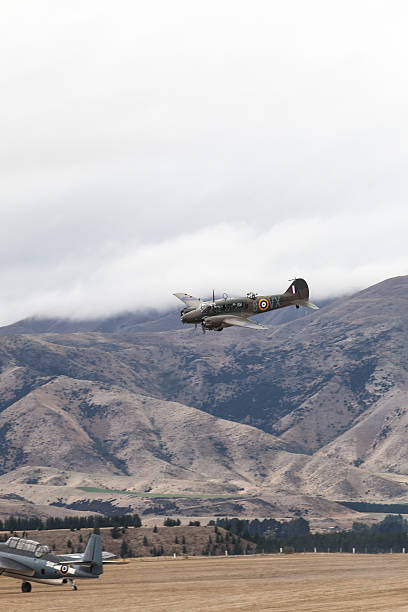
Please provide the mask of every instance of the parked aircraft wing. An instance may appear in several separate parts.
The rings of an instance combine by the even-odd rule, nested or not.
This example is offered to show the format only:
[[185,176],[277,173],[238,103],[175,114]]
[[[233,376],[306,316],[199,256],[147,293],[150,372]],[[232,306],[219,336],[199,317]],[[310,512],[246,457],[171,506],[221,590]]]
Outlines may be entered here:
[[122,559],[114,559],[112,560],[103,560],[103,564],[104,566],[115,565],[121,565],[128,564],[129,562]]
[[250,321],[246,318],[232,315],[229,315],[221,318],[226,325],[237,326],[248,328],[260,330],[261,329],[268,329],[268,327],[254,321]]
[[195,308],[199,307],[201,303],[200,299],[185,293],[174,293],[173,295],[183,302],[186,306],[191,306]]
[[[92,534],[89,539],[81,559],[77,560],[71,560],[72,565],[75,566],[80,565],[82,571],[97,577],[99,575],[103,573],[102,542],[100,534]],[[58,559],[59,563],[54,565],[55,569],[59,570],[63,572],[63,565],[69,562],[61,560],[61,555]]]
[[70,563],[78,562],[82,561],[83,557],[83,553],[78,553],[76,554],[56,555],[56,558],[57,556],[59,562],[72,562]]
[[[71,553],[73,554],[57,555],[58,560],[72,563],[79,564],[83,561],[84,553]],[[112,562],[113,559],[116,559],[117,555],[115,555],[107,551],[102,551],[102,559],[103,563]]]
[[0,574],[4,571],[20,574],[27,576],[32,576],[36,573],[34,570],[19,562],[15,561],[15,560],[3,555],[0,552]]

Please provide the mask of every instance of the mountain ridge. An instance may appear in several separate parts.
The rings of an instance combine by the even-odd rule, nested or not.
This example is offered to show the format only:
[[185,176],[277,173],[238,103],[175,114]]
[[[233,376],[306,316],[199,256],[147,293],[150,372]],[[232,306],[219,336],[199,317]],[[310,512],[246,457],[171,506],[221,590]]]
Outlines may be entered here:
[[[20,495],[28,489],[33,503],[79,503],[83,497],[71,484],[115,488],[162,491],[229,492],[241,499],[241,507],[260,512],[277,505],[289,509],[296,501],[305,508],[319,508],[320,500],[408,500],[408,455],[404,445],[408,408],[408,325],[407,316],[408,276],[392,278],[353,295],[331,302],[317,312],[283,322],[260,334],[232,329],[216,335],[198,333],[189,328],[155,331],[122,327],[119,332],[84,331],[69,333],[4,334],[0,336],[0,464],[1,468],[0,485],[10,487],[11,473],[17,474],[13,491]],[[242,501],[245,495],[255,496],[258,502]],[[22,476],[32,469],[39,470],[38,476]],[[205,509],[227,507],[205,502]],[[91,473],[83,473],[82,464],[88,465]]]

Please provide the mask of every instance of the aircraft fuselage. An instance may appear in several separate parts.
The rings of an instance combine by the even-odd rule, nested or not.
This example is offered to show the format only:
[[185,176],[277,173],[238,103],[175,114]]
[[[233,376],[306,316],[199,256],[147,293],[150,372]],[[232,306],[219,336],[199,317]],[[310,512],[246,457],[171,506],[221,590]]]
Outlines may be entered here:
[[181,312],[181,319],[183,323],[198,324],[208,317],[213,318],[219,315],[231,314],[248,317],[295,304],[301,300],[297,298],[283,294],[276,294],[278,295],[231,298],[214,300],[214,302],[203,302],[201,307],[197,308],[184,308]]
[[[80,565],[62,561],[56,556],[51,553],[46,554],[42,558],[38,558],[32,553],[25,551],[15,550],[11,551],[5,544],[0,544],[0,553],[3,560],[9,561],[10,569],[5,569],[0,567],[0,575],[4,575],[10,577],[25,580],[39,582],[56,585],[61,584],[66,584],[68,578],[98,578],[98,575],[82,570]],[[14,562],[17,564],[22,563],[28,569],[23,573],[19,573],[16,565],[16,569],[12,568]]]
[[103,573],[102,544],[100,535],[92,534],[89,539],[84,553],[80,555],[80,559],[72,559],[70,555],[56,555],[52,553],[50,548],[32,540],[11,536],[6,543],[0,543],[0,574],[22,581],[22,592],[31,592],[31,582],[37,582],[52,585],[61,585],[70,583],[73,589],[77,590],[75,580],[79,578],[97,578]]
[[245,296],[234,298],[226,298],[209,301],[204,301],[184,293],[175,293],[174,295],[186,304],[180,314],[182,324],[201,324],[203,331],[210,329],[220,331],[226,327],[237,326],[264,329],[266,327],[258,323],[248,321],[249,317],[293,305],[317,309],[317,307],[309,301],[309,289],[305,279],[296,278],[283,294],[263,295],[257,295],[253,293],[249,293]]

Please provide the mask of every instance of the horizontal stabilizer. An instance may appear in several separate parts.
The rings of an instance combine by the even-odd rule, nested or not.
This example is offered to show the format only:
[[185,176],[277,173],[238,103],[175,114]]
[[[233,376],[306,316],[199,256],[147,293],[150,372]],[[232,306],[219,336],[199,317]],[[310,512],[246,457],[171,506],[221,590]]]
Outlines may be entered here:
[[173,295],[183,302],[186,306],[190,306],[195,308],[199,307],[201,303],[200,299],[185,293],[174,293]]
[[318,310],[319,308],[318,306],[309,301],[306,302],[299,305],[314,310]]
[[124,565],[129,563],[129,562],[122,559],[120,560],[105,560],[103,561],[103,565]]

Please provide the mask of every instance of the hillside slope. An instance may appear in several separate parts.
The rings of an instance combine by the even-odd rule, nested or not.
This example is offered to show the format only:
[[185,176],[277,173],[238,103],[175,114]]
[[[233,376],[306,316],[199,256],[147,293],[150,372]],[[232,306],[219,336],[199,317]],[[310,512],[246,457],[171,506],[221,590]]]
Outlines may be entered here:
[[168,492],[185,490],[205,492],[210,484],[210,492],[236,491],[244,486],[247,490],[254,489],[271,472],[291,460],[290,448],[287,443],[258,429],[214,417],[194,408],[153,398],[114,386],[57,376],[52,381],[37,388],[0,413],[0,431],[2,435],[2,453],[0,466],[3,473],[21,466],[47,466],[70,472],[83,472],[116,476],[132,476],[133,482],[142,490],[152,490],[166,482]]
[[[276,326],[263,333],[232,329],[219,334],[203,334],[188,328],[166,331],[136,331],[124,326],[120,333],[102,332],[7,334],[0,336],[0,468],[4,475],[0,481],[11,485],[6,475],[17,469],[19,486],[23,485],[31,465],[38,469],[37,482],[25,485],[44,487],[44,496],[55,501],[63,486],[94,484],[108,488],[129,488],[164,492],[181,491],[254,495],[265,500],[288,500],[300,495],[337,499],[408,499],[408,455],[406,447],[408,364],[407,277],[399,277],[382,282],[355,295],[332,302],[319,311]],[[40,489],[31,491],[33,501],[40,503]],[[59,488],[51,494],[47,485]]]

